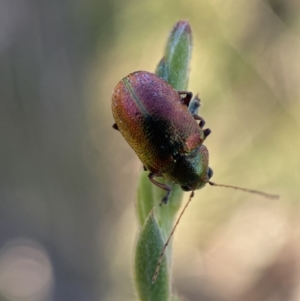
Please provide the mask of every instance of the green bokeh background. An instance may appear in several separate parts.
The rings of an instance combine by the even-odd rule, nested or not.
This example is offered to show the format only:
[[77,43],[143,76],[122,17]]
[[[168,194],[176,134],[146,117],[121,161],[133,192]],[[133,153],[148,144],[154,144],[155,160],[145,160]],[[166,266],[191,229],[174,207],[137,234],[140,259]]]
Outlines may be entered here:
[[174,287],[186,300],[300,300],[299,242],[300,160],[300,3],[296,1],[271,0],[145,1],[128,0],[18,1],[4,0],[0,4],[0,300],[103,300],[107,301],[136,300],[131,278],[133,248],[138,227],[134,208],[138,178],[143,166],[118,132],[112,130],[113,121],[110,106],[110,100],[113,88],[122,77],[135,70],[154,71],[163,51],[167,33],[179,19],[189,19],[193,31],[194,45],[189,89],[202,98],[201,114],[212,132],[205,143],[210,152],[210,165],[214,171],[213,182],[238,185],[282,195],[279,201],[273,201],[227,189],[207,187],[197,192],[176,233],[174,244]]

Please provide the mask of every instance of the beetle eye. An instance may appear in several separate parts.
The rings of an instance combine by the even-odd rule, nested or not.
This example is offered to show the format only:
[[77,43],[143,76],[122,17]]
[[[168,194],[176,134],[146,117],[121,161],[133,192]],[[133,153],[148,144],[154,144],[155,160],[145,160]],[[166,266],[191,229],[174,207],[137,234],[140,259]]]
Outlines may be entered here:
[[209,166],[207,173],[208,178],[210,179],[213,175],[213,171]]
[[192,189],[188,186],[181,186],[182,190],[185,191],[191,191]]

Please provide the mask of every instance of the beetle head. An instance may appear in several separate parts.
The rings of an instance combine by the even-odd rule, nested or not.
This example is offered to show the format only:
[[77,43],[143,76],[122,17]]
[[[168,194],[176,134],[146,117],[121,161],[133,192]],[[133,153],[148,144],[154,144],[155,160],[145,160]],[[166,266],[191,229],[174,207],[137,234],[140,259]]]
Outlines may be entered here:
[[187,191],[193,191],[202,188],[210,179],[213,175],[213,170],[208,166],[209,156],[207,148],[203,145],[196,149],[191,153],[189,155],[185,156],[183,162],[177,162],[180,163],[180,167],[178,166],[181,170],[185,170],[184,178],[182,178],[181,185],[182,190]]
[[194,190],[199,189],[205,186],[206,182],[207,184],[208,182],[213,175],[213,170],[209,167],[208,166],[206,175],[200,177],[198,182],[196,182],[189,186],[184,185],[182,186],[181,187],[183,191],[190,191]]

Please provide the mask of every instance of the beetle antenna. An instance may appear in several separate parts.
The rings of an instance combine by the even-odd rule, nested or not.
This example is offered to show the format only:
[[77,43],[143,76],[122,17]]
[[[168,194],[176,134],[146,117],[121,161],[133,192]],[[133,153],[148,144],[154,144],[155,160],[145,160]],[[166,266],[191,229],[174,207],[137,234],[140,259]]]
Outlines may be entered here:
[[152,281],[152,283],[153,285],[156,281],[159,274],[160,269],[164,256],[164,254],[169,243],[183,215],[185,211],[192,199],[194,195],[194,191],[192,191],[188,200],[181,212],[170,234],[168,238],[163,247],[159,257]]
[[264,197],[270,199],[278,199],[279,197],[279,195],[270,194],[260,191],[245,188],[229,185],[221,184],[217,184],[213,182],[209,181],[207,182],[212,186],[216,186],[230,188],[243,191],[254,194],[263,196]]

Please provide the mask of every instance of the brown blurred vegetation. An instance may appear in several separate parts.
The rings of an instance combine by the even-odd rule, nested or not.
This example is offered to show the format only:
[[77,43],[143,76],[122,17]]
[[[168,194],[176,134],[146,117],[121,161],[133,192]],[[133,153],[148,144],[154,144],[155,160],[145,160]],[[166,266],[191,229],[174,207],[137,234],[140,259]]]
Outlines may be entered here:
[[115,84],[124,76],[135,70],[153,71],[162,54],[167,34],[175,22],[182,18],[190,20],[194,36],[194,47],[189,88],[195,93],[199,92],[202,99],[201,113],[212,132],[206,143],[210,151],[210,164],[214,171],[213,181],[258,189],[282,195],[280,201],[272,201],[235,191],[209,187],[197,192],[176,233],[174,249],[174,288],[188,300],[252,301],[261,300],[300,300],[299,240],[300,126],[300,2],[295,0],[211,1],[144,1],[128,0],[18,1],[2,0],[0,6],[0,226],[0,300],[135,300],[131,279],[131,263],[134,240],[137,229],[134,210],[135,192],[141,164],[119,133],[110,129],[113,121],[110,109],[110,97]]

